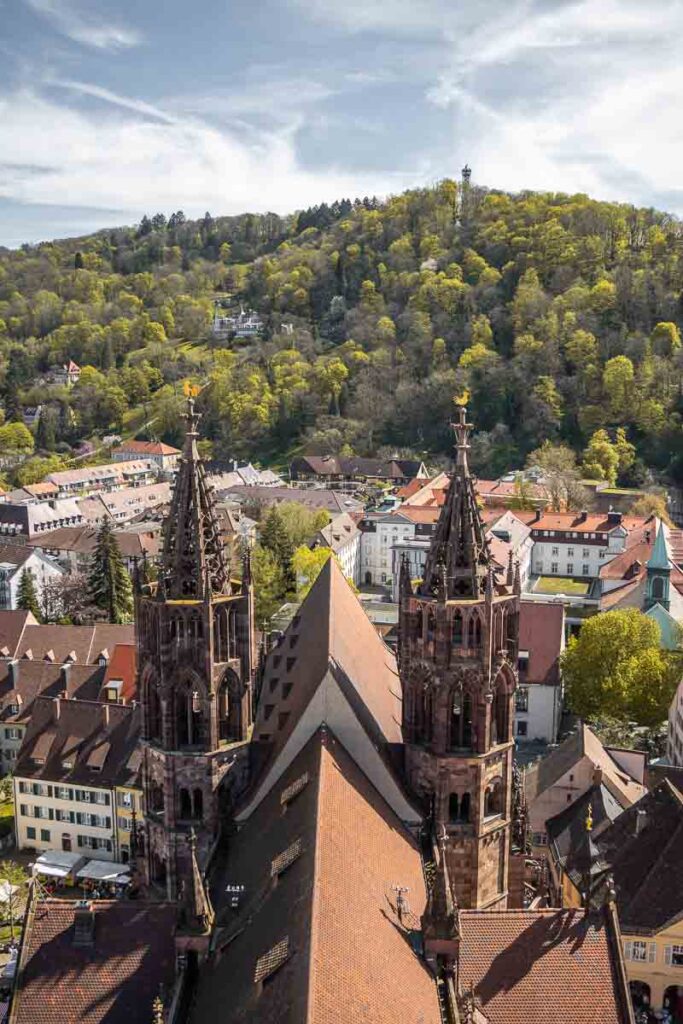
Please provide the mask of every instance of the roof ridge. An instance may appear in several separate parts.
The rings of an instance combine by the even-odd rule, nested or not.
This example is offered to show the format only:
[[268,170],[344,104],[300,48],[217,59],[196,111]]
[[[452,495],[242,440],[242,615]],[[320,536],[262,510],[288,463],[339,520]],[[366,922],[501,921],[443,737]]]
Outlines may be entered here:
[[307,975],[308,982],[306,996],[306,1014],[304,1024],[313,1024],[312,1017],[313,994],[315,989],[314,976],[317,970],[317,962],[314,952],[318,939],[320,918],[319,889],[317,882],[319,871],[320,849],[321,817],[319,812],[321,797],[325,741],[326,727],[323,725],[318,728],[317,754],[318,762],[317,785],[315,797],[315,834],[313,854],[313,862],[311,896],[311,918],[308,954],[309,960]]

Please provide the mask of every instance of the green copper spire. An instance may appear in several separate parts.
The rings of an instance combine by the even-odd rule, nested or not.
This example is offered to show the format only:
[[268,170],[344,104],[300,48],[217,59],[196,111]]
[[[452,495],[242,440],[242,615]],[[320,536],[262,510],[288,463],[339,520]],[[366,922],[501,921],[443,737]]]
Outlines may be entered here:
[[664,529],[664,525],[660,519],[651,556],[647,563],[648,570],[661,570],[668,571],[670,567],[669,557]]

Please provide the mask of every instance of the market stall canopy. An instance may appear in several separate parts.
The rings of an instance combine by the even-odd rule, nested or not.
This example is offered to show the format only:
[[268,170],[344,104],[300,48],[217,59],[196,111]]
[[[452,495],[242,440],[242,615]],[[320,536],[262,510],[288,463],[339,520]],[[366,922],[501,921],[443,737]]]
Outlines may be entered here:
[[61,851],[48,850],[41,854],[34,863],[33,868],[35,873],[63,878],[72,874],[83,865],[85,859],[82,855]]
[[130,881],[129,872],[130,869],[128,865],[109,861],[90,860],[78,870],[77,877],[97,881],[108,882],[120,884],[126,884]]

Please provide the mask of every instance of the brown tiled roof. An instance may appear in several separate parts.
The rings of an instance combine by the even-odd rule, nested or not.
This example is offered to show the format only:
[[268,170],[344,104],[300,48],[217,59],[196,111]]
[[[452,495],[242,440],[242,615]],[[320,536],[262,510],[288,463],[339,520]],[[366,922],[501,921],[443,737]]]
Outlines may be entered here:
[[625,930],[639,933],[656,932],[683,913],[683,796],[666,778],[658,787],[622,813],[597,840],[598,846],[614,877],[620,920]]
[[38,625],[37,621],[31,612],[23,610],[0,610],[0,645],[1,657],[14,657],[16,650],[20,643],[23,632],[27,625]]
[[519,650],[529,652],[529,664],[522,682],[555,685],[559,682],[559,658],[563,648],[564,630],[564,606],[560,603],[521,600],[520,604],[519,627]]
[[[352,1024],[390,1024],[414,1022],[441,1024],[433,976],[410,945],[408,932],[397,921],[395,883],[409,888],[409,927],[417,927],[425,904],[425,891],[419,847],[330,730],[315,733],[231,843],[228,858],[214,880],[214,900],[221,925],[216,946],[221,951],[201,976],[191,1024],[213,1020],[219,1006],[224,1024]],[[245,892],[238,912],[230,911],[226,885],[245,885]],[[262,988],[253,979],[270,963],[281,965]],[[273,865],[283,853],[289,864],[273,885]],[[289,800],[283,813],[282,796],[292,786],[299,789]]]
[[625,995],[617,969],[613,936],[604,916],[596,914],[586,918],[581,910],[504,910],[500,911],[461,911],[460,979],[464,989],[473,983],[475,1000],[491,1024],[627,1024],[622,1001]]
[[31,651],[33,661],[42,661],[51,650],[53,662],[65,663],[72,653],[76,654],[75,664],[96,664],[101,653],[106,651],[110,654],[117,643],[134,643],[134,626],[130,624],[118,625],[107,623],[99,623],[94,625],[81,626],[65,625],[42,625],[28,624],[23,631],[21,639],[16,648],[14,656],[21,659]]
[[585,757],[602,770],[604,779],[610,790],[624,807],[630,806],[644,794],[645,788],[636,782],[620,768],[597,737],[586,725],[582,724],[556,748],[526,771],[524,780],[527,800],[531,802],[553,785]]
[[106,668],[102,687],[104,691],[111,682],[121,680],[123,684],[120,697],[128,703],[136,698],[137,694],[136,661],[136,644],[116,644],[109,663]]
[[132,452],[141,457],[157,455],[168,456],[181,454],[180,450],[161,442],[137,441],[133,440],[124,442],[112,451],[114,455],[119,453]]
[[303,504],[310,508],[325,509],[333,513],[345,511],[352,512],[363,507],[361,502],[347,493],[324,488],[303,488],[262,485],[231,486],[225,494],[243,502],[261,502],[265,507],[283,502],[294,502]]
[[47,899],[35,902],[29,914],[21,954],[18,987],[10,1020],[14,1024],[130,1024],[152,1021],[152,1005],[162,986],[168,997],[172,993],[175,973],[174,933],[177,910],[174,904],[115,901],[94,901],[91,905],[95,914],[94,945],[82,947],[73,944],[76,902]]
[[582,514],[574,512],[544,512],[538,521],[535,517],[535,513],[528,511],[516,511],[516,515],[535,530],[570,531],[580,533],[608,533],[620,526],[630,533],[642,527],[648,521],[643,517],[623,516],[620,524],[609,522],[606,513],[598,513],[589,512],[584,520]]
[[[55,663],[22,660],[13,664],[0,663],[0,723],[6,725],[13,721],[26,722],[30,718],[34,699],[40,695],[55,697],[66,692],[69,698],[85,700],[97,700],[104,675],[104,669],[98,666],[88,666],[72,665],[64,667]],[[19,704],[19,712],[13,715],[10,711],[11,704]],[[16,695],[20,696],[20,702],[15,699]]]
[[[34,701],[32,714],[17,759],[15,773],[19,776],[58,782],[65,781],[105,787],[129,783],[137,777],[139,762],[137,747],[140,725],[139,708],[90,701],[57,699],[39,696]],[[89,758],[93,750],[103,743],[111,745],[99,771],[94,770]],[[76,755],[69,758],[73,767],[64,767],[63,755],[67,753]],[[36,747],[40,752],[38,756],[44,759],[44,764],[35,764]],[[48,751],[44,751],[46,735],[51,738]]]
[[267,657],[258,709],[254,726],[254,739],[266,742],[267,764],[271,764],[283,748],[309,702],[329,671],[359,699],[374,723],[380,741],[388,746],[402,743],[401,722],[401,689],[394,655],[380,638],[345,578],[336,560],[329,559],[280,641]]
[[[28,542],[29,546],[36,547],[47,550],[72,551],[86,556],[95,552],[99,530],[95,526],[83,526],[65,527],[43,533],[33,538]],[[156,557],[160,549],[160,524],[150,524],[149,532],[118,530],[113,531],[119,549],[124,558],[142,557],[144,553],[149,557]]]

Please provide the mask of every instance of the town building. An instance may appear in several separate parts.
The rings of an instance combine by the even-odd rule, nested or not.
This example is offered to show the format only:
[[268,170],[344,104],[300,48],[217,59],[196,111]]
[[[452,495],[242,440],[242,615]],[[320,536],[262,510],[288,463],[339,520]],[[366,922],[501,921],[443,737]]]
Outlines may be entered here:
[[155,461],[150,458],[139,458],[133,460],[60,471],[48,474],[46,480],[58,487],[58,498],[83,497],[96,492],[106,492],[155,483],[159,475],[159,469]]
[[424,463],[418,460],[396,458],[387,460],[354,456],[318,455],[302,455],[294,458],[290,464],[290,480],[298,482],[324,483],[331,487],[347,487],[351,485],[374,483],[387,483],[400,486],[415,478],[426,479],[428,475]]
[[81,369],[73,360],[69,359],[68,362],[60,366],[51,368],[48,378],[49,382],[55,385],[60,386],[72,387],[80,381]]
[[[133,641],[133,627],[124,625],[67,626],[39,625],[29,611],[0,612],[0,761],[0,774],[12,771],[32,715],[34,699],[41,695],[93,701],[108,700],[127,704],[136,699],[135,677],[119,648],[129,648]],[[116,674],[110,686],[106,686],[107,674],[115,658]],[[112,697],[116,688],[117,698]]]
[[39,602],[41,601],[45,584],[64,575],[62,569],[53,561],[27,544],[4,543],[0,545],[0,610],[17,610],[21,580],[24,572],[30,573]]
[[560,601],[532,602],[523,599],[520,603],[518,669],[519,685],[515,693],[515,714],[514,735],[518,745],[531,741],[543,741],[550,744],[557,743],[561,720],[563,695],[560,667],[560,658],[565,646],[565,614],[563,605]]
[[13,537],[30,538],[45,532],[66,526],[81,525],[87,520],[76,499],[42,500],[30,494],[28,497],[17,501],[3,500],[0,504],[0,539],[3,535]]
[[96,859],[127,864],[131,854],[129,833],[117,826],[118,793],[135,792],[139,802],[141,795],[139,774],[141,761],[139,711],[131,706],[59,697],[37,696],[35,700],[25,736],[17,758],[14,777],[15,827],[17,848],[44,851],[54,849],[91,856]]
[[275,487],[285,487],[285,482],[279,474],[269,469],[258,469],[250,462],[240,466],[235,459],[229,464],[231,468],[226,470],[223,463],[218,460],[214,460],[209,464],[208,482],[213,488],[217,496],[221,497],[228,493],[232,488],[244,486]]
[[[76,527],[67,527],[41,534],[27,543],[29,547],[41,553],[67,573],[87,573],[91,567],[93,555],[96,549],[99,530],[95,526],[85,525]],[[146,560],[153,562],[158,557],[160,550],[160,524],[153,522],[144,524],[140,529],[113,530],[114,536],[127,568],[131,572]]]
[[119,524],[125,524],[164,512],[168,508],[171,492],[171,484],[166,481],[160,480],[155,483],[125,488],[108,492],[101,492],[79,500],[78,507],[82,517],[81,522],[100,524],[105,518]]
[[343,512],[352,513],[362,511],[363,503],[352,496],[339,491],[327,488],[314,488],[279,486],[268,485],[233,486],[227,489],[220,488],[219,492],[223,500],[234,500],[239,506],[267,508],[285,502],[295,502],[313,510],[325,509],[333,515]]
[[321,547],[328,548],[336,557],[345,576],[357,585],[361,579],[361,534],[353,517],[348,512],[343,512],[332,518],[329,524],[318,531],[310,543],[311,548]]
[[112,457],[117,462],[124,462],[142,460],[147,460],[153,462],[160,472],[173,472],[177,465],[178,459],[181,453],[179,449],[158,441],[147,441],[129,440],[123,442],[112,451]]
[[683,677],[678,685],[671,702],[668,715],[667,746],[667,758],[672,765],[683,767]]
[[265,326],[263,321],[255,311],[251,310],[245,311],[241,305],[238,313],[224,313],[218,301],[215,305],[212,332],[213,336],[219,339],[239,338],[240,339],[257,337],[262,334]]
[[581,724],[578,729],[547,755],[527,768],[524,775],[524,787],[534,846],[541,847],[548,845],[546,823],[579,798],[594,784],[597,772],[600,779],[623,809],[631,806],[645,794],[645,754],[637,751],[626,751],[605,747],[587,725]]
[[551,848],[554,872],[560,877],[569,902],[579,905],[588,884],[594,899],[606,884],[614,887],[623,941],[625,965],[634,1004],[638,1009],[656,1012],[667,1010],[675,1022],[683,1018],[683,814],[683,796],[668,780],[664,781],[627,810],[615,805],[608,790],[595,787],[590,800],[583,798],[582,815],[575,815],[574,829],[564,828]]

